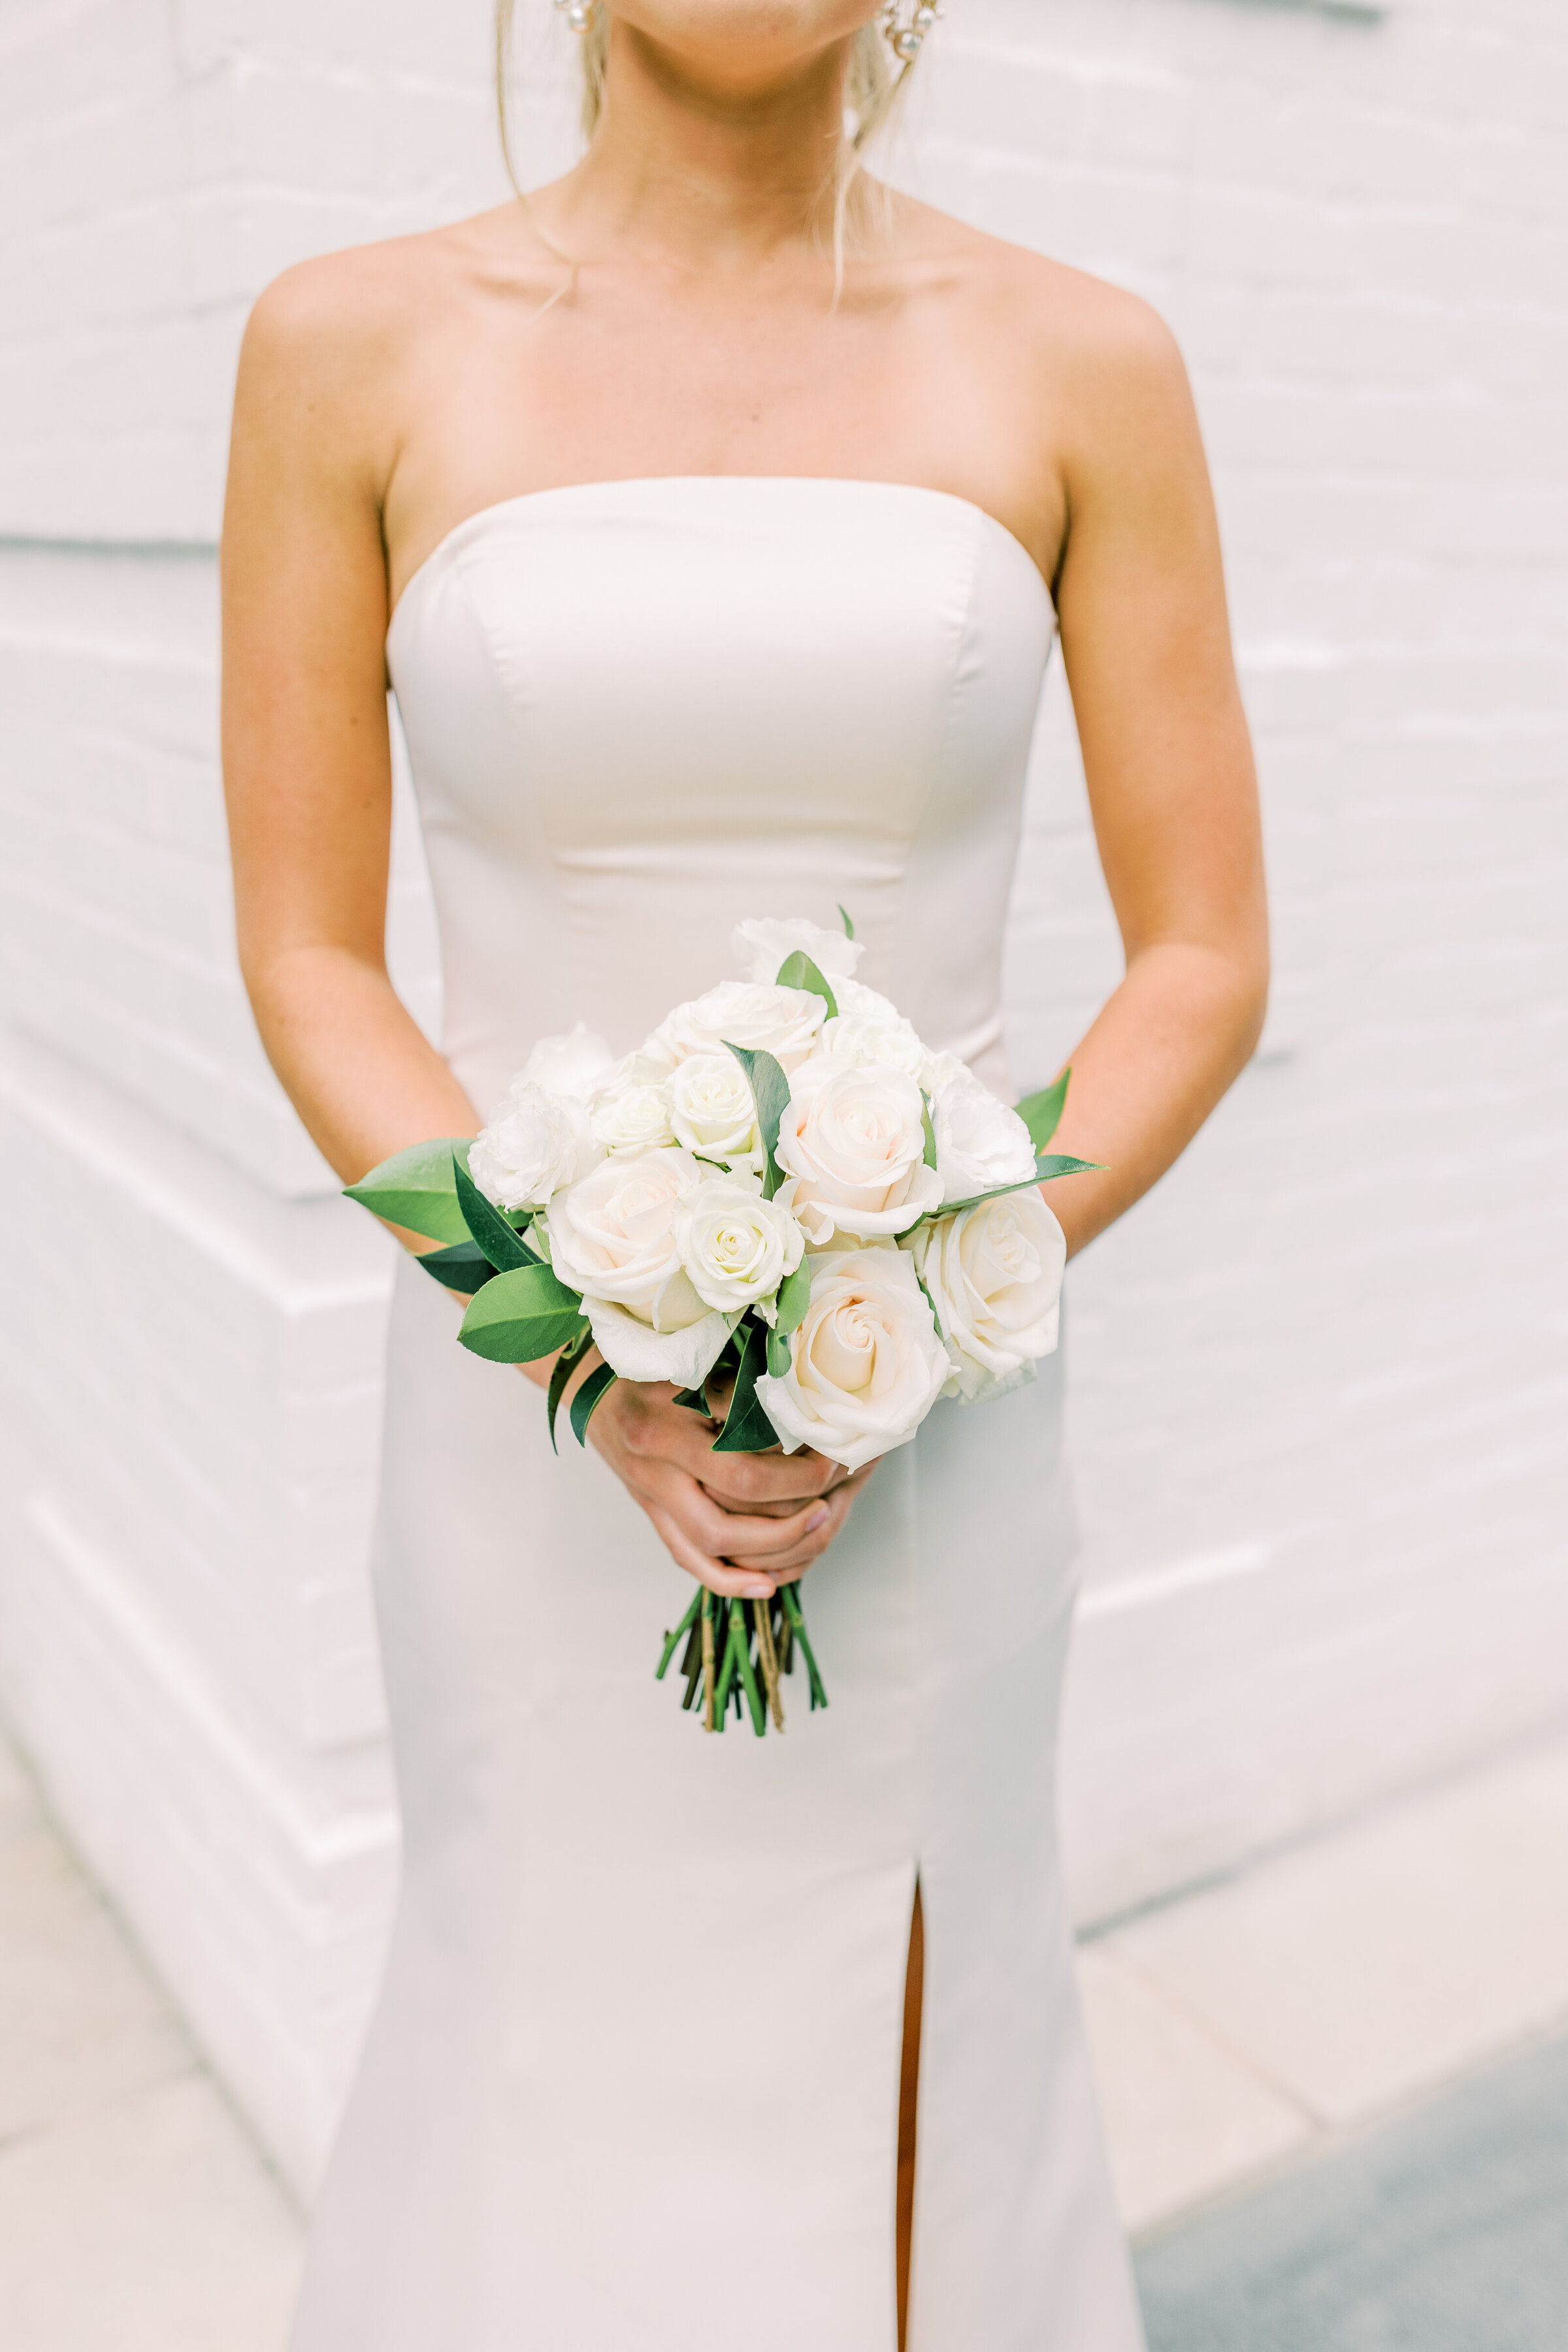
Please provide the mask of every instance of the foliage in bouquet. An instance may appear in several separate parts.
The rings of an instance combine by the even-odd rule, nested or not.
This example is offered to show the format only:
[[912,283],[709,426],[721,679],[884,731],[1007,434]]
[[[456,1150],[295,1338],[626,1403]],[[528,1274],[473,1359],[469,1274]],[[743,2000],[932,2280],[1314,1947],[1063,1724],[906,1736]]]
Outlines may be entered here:
[[[932,1052],[891,1003],[854,978],[861,951],[847,915],[842,936],[801,920],[741,922],[731,943],[749,973],[676,1008],[620,1062],[584,1027],[540,1044],[478,1139],[445,1139],[395,1155],[348,1192],[379,1215],[442,1244],[420,1263],[468,1301],[458,1337],[474,1354],[508,1365],[554,1357],[545,1409],[552,1445],[561,1401],[590,1351],[601,1360],[573,1393],[568,1418],[578,1441],[616,1379],[673,1383],[679,1402],[710,1420],[715,1451],[815,1450],[853,1470],[910,1441],[941,1395],[973,1402],[1015,1387],[1055,1345],[1065,1240],[1037,1186],[1093,1164],[1047,1152],[1071,1076],[1009,1108],[950,1055]],[[745,1710],[758,1733],[784,1724],[778,1680],[805,1659],[813,1707],[827,1703],[794,1585],[768,1602],[723,1601],[700,1590],[663,1650],[660,1678],[681,1646],[686,1707],[700,1705],[708,1729]]]

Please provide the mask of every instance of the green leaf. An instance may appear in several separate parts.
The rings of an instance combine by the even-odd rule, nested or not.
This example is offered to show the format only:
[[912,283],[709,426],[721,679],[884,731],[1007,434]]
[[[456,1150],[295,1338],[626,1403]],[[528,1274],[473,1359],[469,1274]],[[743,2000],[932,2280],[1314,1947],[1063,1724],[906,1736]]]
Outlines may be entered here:
[[1035,1176],[956,1202],[945,1204],[917,1222],[932,1222],[974,1206],[984,1201],[1004,1196],[1060,1177],[1080,1172],[1096,1172],[1103,1164],[1088,1162],[1069,1156],[1037,1153]]
[[708,1417],[710,1410],[705,1393],[700,1389],[679,1391],[672,1401],[677,1404],[697,1412]]
[[[732,1328],[713,1364],[701,1385],[703,1392],[707,1394],[721,1385],[726,1376],[733,1377],[739,1371],[740,1360],[744,1349],[746,1327],[743,1318],[741,1325]],[[736,1333],[738,1328],[741,1335],[737,1341]]]
[[1025,1122],[1037,1153],[1043,1151],[1058,1127],[1063,1113],[1072,1072],[1070,1065],[1051,1086],[1020,1100],[1016,1107],[1017,1114]]
[[592,1343],[592,1328],[585,1326],[576,1339],[570,1342],[561,1350],[552,1368],[547,1393],[547,1428],[553,1451],[558,1451],[555,1433],[555,1421],[560,1402],[572,1375]]
[[846,937],[852,941],[856,937],[854,922],[840,901],[837,909],[840,914]]
[[752,1094],[765,1160],[763,1176],[763,1196],[772,1200],[783,1180],[775,1157],[779,1126],[789,1099],[789,1080],[775,1058],[764,1051],[749,1049],[723,1041],[744,1068]]
[[778,971],[776,982],[779,986],[802,990],[816,994],[825,1001],[828,1018],[837,1017],[837,1003],[830,986],[816,963],[801,950],[796,950],[787,957]]
[[930,1099],[922,1088],[921,1092],[922,1123],[924,1140],[923,1160],[927,1167],[935,1171],[938,1164],[937,1148],[931,1111]]
[[792,1367],[793,1356],[788,1334],[781,1331],[775,1327],[768,1331],[766,1341],[766,1365],[768,1372],[773,1378],[784,1378]]
[[454,1158],[453,1173],[458,1203],[472,1239],[499,1274],[540,1263],[537,1255],[475,1184],[467,1171]]
[[931,1314],[933,1325],[939,1337],[946,1345],[946,1339],[931,1292],[924,1277],[917,1272],[916,1279]]
[[594,1412],[617,1377],[613,1368],[606,1364],[600,1364],[584,1381],[574,1394],[570,1409],[571,1426],[580,1444],[584,1446],[588,1424]]
[[714,1443],[713,1450],[757,1452],[766,1451],[778,1444],[777,1433],[754,1392],[766,1361],[766,1328],[753,1322],[746,1326],[747,1338],[723,1429]]
[[1101,1172],[1105,1163],[1091,1163],[1068,1155],[1051,1155],[1037,1151],[1036,1182],[1041,1182],[1080,1172]]
[[461,1244],[471,1238],[457,1200],[453,1171],[454,1157],[467,1171],[468,1139],[445,1138],[410,1147],[371,1170],[357,1184],[343,1188],[346,1195],[386,1221],[442,1243]]
[[804,1258],[782,1284],[777,1295],[775,1328],[785,1335],[799,1327],[809,1307],[812,1279],[810,1270]]
[[416,1261],[421,1267],[449,1290],[464,1295],[471,1295],[494,1276],[495,1270],[476,1244],[469,1239],[461,1243],[420,1255]]
[[497,1276],[479,1292],[467,1310],[458,1337],[472,1352],[492,1361],[513,1363],[535,1360],[577,1340],[585,1327],[578,1295],[561,1284],[550,1267],[533,1262]]

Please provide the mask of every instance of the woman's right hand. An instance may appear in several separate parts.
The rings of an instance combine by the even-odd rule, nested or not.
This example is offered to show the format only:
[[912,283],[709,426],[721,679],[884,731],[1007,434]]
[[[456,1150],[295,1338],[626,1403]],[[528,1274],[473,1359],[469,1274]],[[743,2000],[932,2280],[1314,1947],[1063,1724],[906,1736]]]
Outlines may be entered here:
[[781,1583],[796,1580],[827,1549],[844,1524],[853,1499],[876,1465],[854,1473],[807,1449],[792,1455],[714,1453],[715,1424],[691,1408],[678,1405],[671,1386],[616,1380],[595,1410],[587,1435],[647,1515],[676,1564],[718,1594],[766,1600]]

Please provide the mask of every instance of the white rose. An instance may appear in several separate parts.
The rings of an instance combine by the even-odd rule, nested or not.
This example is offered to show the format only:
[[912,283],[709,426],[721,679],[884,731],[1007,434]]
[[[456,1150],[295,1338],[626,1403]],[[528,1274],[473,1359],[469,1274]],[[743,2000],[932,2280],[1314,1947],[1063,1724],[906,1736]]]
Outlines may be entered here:
[[1034,1143],[1021,1117],[966,1070],[936,1091],[931,1106],[942,1202],[950,1203],[1034,1178],[1037,1164]]
[[517,1083],[535,1085],[550,1094],[585,1101],[611,1067],[613,1057],[607,1043],[579,1022],[569,1034],[542,1039],[533,1048]]
[[771,1053],[788,1073],[805,1060],[818,1039],[826,1014],[823,999],[809,992],[741,982],[724,982],[697,999],[678,1006],[657,1029],[641,1051],[651,1059],[664,1057],[669,1068],[695,1055],[720,1054],[728,1043]]
[[664,1091],[675,1139],[691,1151],[708,1159],[761,1166],[761,1150],[753,1097],[743,1067],[732,1053],[694,1055],[678,1066]]
[[574,1184],[598,1158],[584,1106],[573,1098],[551,1094],[521,1077],[513,1082],[508,1102],[470,1147],[468,1170],[479,1192],[504,1211],[542,1207],[557,1190]]
[[643,1045],[626,1055],[604,1073],[595,1089],[595,1095],[603,1095],[630,1085],[663,1085],[676,1065],[675,1056],[654,1037],[649,1037]]
[[[835,982],[835,995],[840,1017],[888,1029],[901,1038],[916,1034],[889,999],[857,981]],[[928,1095],[966,1072],[966,1064],[948,1051],[934,1051],[921,1044],[920,1063],[910,1066]],[[901,1052],[891,1056],[900,1067],[906,1066],[907,1053]]]
[[589,1124],[595,1139],[611,1154],[668,1147],[677,1140],[670,1124],[667,1097],[663,1087],[633,1081],[599,1089],[589,1106]]
[[921,1082],[931,1055],[910,1024],[896,1014],[889,1018],[842,1013],[825,1024],[820,1051],[838,1062],[854,1067],[881,1063],[901,1069]]
[[730,1318],[710,1308],[697,1293],[680,1261],[674,1223],[680,1202],[702,1181],[704,1171],[688,1152],[674,1147],[609,1159],[550,1203],[545,1221],[553,1270],[563,1283],[582,1294],[599,1353],[624,1378],[696,1385],[710,1369],[728,1336]]
[[621,1307],[602,1301],[584,1302],[595,1343],[605,1361],[623,1379],[649,1383],[667,1382],[686,1390],[700,1388],[721,1352],[731,1330],[731,1318],[718,1311],[706,1311],[700,1320],[664,1333]]
[[951,1366],[907,1253],[875,1247],[810,1259],[813,1281],[807,1314],[791,1339],[791,1370],[781,1377],[763,1375],[756,1391],[787,1453],[806,1445],[853,1470],[911,1439],[951,1375]]
[[676,1214],[676,1236],[681,1260],[700,1299],[731,1317],[755,1304],[770,1323],[773,1318],[773,1300],[780,1284],[800,1264],[805,1238],[795,1220],[775,1202],[763,1199],[758,1180],[714,1176],[683,1197]]
[[926,1285],[952,1363],[948,1392],[969,1400],[1022,1372],[1058,1345],[1060,1289],[1067,1252],[1061,1227],[1037,1190],[1030,1189],[986,1201],[920,1227],[905,1246]]
[[814,1247],[840,1229],[864,1238],[901,1233],[942,1200],[939,1175],[924,1164],[924,1128],[920,1087],[907,1072],[884,1065],[845,1070],[826,1061],[802,1071],[780,1123],[776,1158],[791,1180],[778,1196],[804,1225]]
[[864,949],[841,931],[824,929],[804,918],[782,919],[745,919],[737,925],[731,936],[731,950],[753,982],[773,982],[786,957],[798,950],[807,956],[834,987],[840,978],[847,979],[857,968]]
[[939,1052],[929,1052],[920,1075],[921,1084],[928,1095],[933,1097],[946,1087],[969,1075],[968,1067],[959,1057],[945,1050]]
[[546,1219],[552,1265],[559,1278],[585,1297],[624,1307],[657,1329],[668,1330],[698,1318],[704,1311],[681,1267],[675,1234],[675,1215],[682,1197],[702,1181],[704,1171],[687,1151],[670,1146],[632,1158],[612,1157],[551,1202]]
[[896,1025],[903,1018],[890,999],[857,981],[847,979],[834,983],[834,992],[839,1014]]

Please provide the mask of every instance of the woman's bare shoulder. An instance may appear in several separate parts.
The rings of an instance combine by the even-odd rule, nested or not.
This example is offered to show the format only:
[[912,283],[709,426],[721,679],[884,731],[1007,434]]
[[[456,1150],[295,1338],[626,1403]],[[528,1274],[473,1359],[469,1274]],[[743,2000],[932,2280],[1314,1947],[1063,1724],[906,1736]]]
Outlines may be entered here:
[[1037,371],[1050,387],[1100,396],[1119,387],[1140,397],[1185,394],[1185,372],[1173,331],[1151,304],[1128,289],[1031,248],[1011,243],[943,213],[910,203],[908,216],[914,249],[946,284],[948,293],[973,314],[974,324],[1006,340],[1013,362]]
[[237,430],[256,430],[263,441],[279,446],[306,436],[320,465],[349,469],[374,499],[384,490],[424,381],[452,350],[476,303],[489,295],[535,292],[541,303],[553,291],[560,268],[515,234],[515,208],[504,207],[450,226],[329,253],[292,265],[265,288],[252,309],[242,344],[237,392]]
[[467,294],[509,264],[514,279],[520,272],[519,239],[505,236],[516,208],[504,207],[441,227],[333,251],[293,264],[268,285],[255,302],[247,331],[247,342],[329,367],[352,368],[357,361],[383,364],[412,342],[437,332]]

